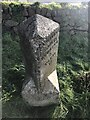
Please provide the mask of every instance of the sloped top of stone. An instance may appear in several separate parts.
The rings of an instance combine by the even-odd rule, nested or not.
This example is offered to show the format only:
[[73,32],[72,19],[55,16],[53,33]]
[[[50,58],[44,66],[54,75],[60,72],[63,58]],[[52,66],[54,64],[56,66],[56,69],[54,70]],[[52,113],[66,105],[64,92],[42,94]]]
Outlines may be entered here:
[[20,26],[21,31],[23,31],[24,35],[26,32],[26,36],[31,37],[29,36],[33,37],[37,36],[37,35],[41,37],[42,38],[48,37],[49,35],[57,29],[59,29],[59,24],[50,19],[47,18],[38,14],[36,14],[34,15],[21,23]]

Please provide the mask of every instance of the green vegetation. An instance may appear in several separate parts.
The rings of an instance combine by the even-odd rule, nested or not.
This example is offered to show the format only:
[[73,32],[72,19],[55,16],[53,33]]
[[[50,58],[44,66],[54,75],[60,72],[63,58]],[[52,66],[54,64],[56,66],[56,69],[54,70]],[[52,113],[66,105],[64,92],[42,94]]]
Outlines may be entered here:
[[44,4],[40,5],[40,7],[44,7],[52,10],[55,9],[60,9],[61,7],[61,5],[57,3],[53,2],[48,4]]
[[[73,118],[90,118],[90,107],[89,102],[90,104],[90,67],[88,64],[88,56],[87,52],[88,48],[88,35],[87,30],[84,26],[88,25],[87,24],[87,12],[86,14],[83,10],[84,6],[82,4],[81,7],[72,7],[67,4],[58,4],[54,3],[52,4],[47,5],[47,8],[54,9],[58,8],[63,9],[64,9],[60,16],[60,38],[58,54],[57,72],[60,85],[60,103],[57,107],[52,117],[53,118],[64,118],[68,119]],[[28,118],[29,114],[25,106],[21,97],[21,89],[25,74],[25,68],[24,68],[22,55],[19,44],[19,39],[18,35],[14,35],[13,38],[11,31],[7,30],[6,29],[4,25],[3,27],[3,37],[2,35],[3,41],[3,66],[3,70],[2,68],[3,74],[3,117],[17,117]],[[20,7],[15,4],[13,7],[13,19],[17,21],[20,21],[24,18],[21,18],[20,13],[16,10]],[[76,18],[75,14],[76,12],[77,16]],[[67,15],[65,12],[68,11]],[[45,5],[42,6],[46,7]],[[72,11],[71,13],[69,12]]]

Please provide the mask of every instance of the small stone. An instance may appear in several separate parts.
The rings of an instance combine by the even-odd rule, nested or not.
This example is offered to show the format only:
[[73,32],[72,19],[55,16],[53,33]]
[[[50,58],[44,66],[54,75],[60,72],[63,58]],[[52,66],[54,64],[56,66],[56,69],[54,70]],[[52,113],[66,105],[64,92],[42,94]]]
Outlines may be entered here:
[[52,19],[51,12],[51,10],[48,10],[46,16],[51,19]]
[[41,13],[41,15],[46,16],[48,9],[46,8],[42,8]]
[[30,17],[35,14],[35,12],[33,8],[31,7],[29,7],[28,10],[28,16]]
[[8,20],[5,22],[5,26],[10,27],[14,27],[18,25],[18,23],[12,20]]
[[54,21],[59,23],[60,25],[60,17],[58,16],[59,17],[54,17],[53,19]]
[[11,19],[11,15],[9,14],[3,13],[2,15],[2,19],[5,20],[10,20]]
[[52,18],[54,18],[56,14],[56,11],[54,10],[52,10],[51,13]]
[[36,14],[41,14],[41,8],[38,7],[36,10]]
[[25,7],[24,9],[23,16],[26,17],[28,16],[27,8]]

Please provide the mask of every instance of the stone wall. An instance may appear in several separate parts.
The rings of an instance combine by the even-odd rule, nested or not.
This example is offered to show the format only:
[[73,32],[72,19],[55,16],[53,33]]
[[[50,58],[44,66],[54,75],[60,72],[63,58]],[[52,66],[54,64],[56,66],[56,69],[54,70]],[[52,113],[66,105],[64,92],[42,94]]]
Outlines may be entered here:
[[[85,18],[83,19],[87,21],[88,19],[87,8],[83,7],[79,8],[78,7],[76,8],[71,7],[73,8],[68,7],[56,8],[53,7],[52,10],[48,8],[43,7],[39,7],[39,6],[32,4],[34,5],[28,5],[26,6],[22,4],[18,5],[14,5],[13,3],[9,4],[6,4],[8,5],[2,4],[2,14],[3,18],[2,22],[5,23],[6,23],[7,20],[12,20],[8,22],[8,23],[11,27],[17,25],[17,23],[19,23],[29,17],[30,17],[35,14],[39,14],[46,17],[51,19],[59,23],[64,24],[62,23],[66,21],[68,22],[72,24],[72,25],[76,24],[80,24],[80,21],[77,21],[81,19],[82,18],[80,17]],[[13,22],[14,20],[15,22],[15,23]],[[9,26],[7,24],[5,25]],[[86,24],[85,25],[87,28]]]
[[[68,56],[72,56],[72,49],[78,48],[77,47],[76,43],[73,47],[72,44],[77,42],[75,42],[82,38],[83,43],[86,42],[85,45],[88,43],[88,6],[84,5],[80,7],[74,7],[66,6],[58,7],[52,6],[52,9],[48,8],[50,7],[41,6],[43,7],[34,4],[32,5],[26,5],[22,4],[16,5],[12,3],[10,4],[2,4],[2,12],[3,20],[2,18],[3,28],[3,33],[7,32],[9,31],[12,36],[12,41],[14,37],[15,38],[16,33],[17,35],[17,30],[15,26],[16,26],[24,20],[36,13],[44,16],[53,20],[54,21],[58,22],[60,25],[60,46],[59,53],[61,57],[59,58],[58,56],[58,61],[66,60],[65,59],[64,57]],[[85,59],[86,59],[86,55],[83,53]],[[65,44],[65,46],[63,49],[63,44]],[[78,49],[76,49],[78,54],[78,52],[79,47]],[[84,39],[85,37],[86,41]],[[68,46],[69,44],[70,48]],[[84,51],[86,52],[85,49]],[[58,5],[60,5],[59,3]],[[49,6],[48,4],[47,6]]]
[[59,14],[58,9],[56,10],[51,10],[47,8],[44,7],[42,8],[31,5],[33,6],[30,5],[28,6],[24,6],[23,4],[13,6],[13,4],[9,4],[9,5],[2,4],[2,8],[3,22],[4,23],[8,20],[12,20],[13,19],[13,15],[14,17],[16,12],[16,14],[21,14],[22,18],[22,20],[26,19],[26,18],[30,17],[35,14],[39,14],[46,17],[58,22],[59,24],[60,20],[59,18],[60,16],[60,12]]

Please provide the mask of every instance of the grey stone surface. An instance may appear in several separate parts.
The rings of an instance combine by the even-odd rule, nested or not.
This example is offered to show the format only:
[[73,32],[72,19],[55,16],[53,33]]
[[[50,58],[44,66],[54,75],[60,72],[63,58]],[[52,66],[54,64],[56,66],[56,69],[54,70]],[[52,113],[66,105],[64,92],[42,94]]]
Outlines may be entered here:
[[22,95],[26,102],[31,106],[45,106],[54,104],[58,104],[59,100],[59,88],[56,70],[57,56],[58,47],[59,37],[59,24],[47,18],[40,15],[36,14],[21,23],[18,27],[18,28],[20,39],[21,48],[24,56],[26,71],[26,77],[25,82],[23,86],[22,93]]
[[27,11],[28,11],[28,16],[30,17],[34,15],[35,13],[34,9],[31,7],[29,7]]
[[54,18],[56,15],[56,10],[52,10],[51,13],[52,18]]
[[28,13],[27,8],[24,8],[23,16],[26,17],[28,16]]
[[18,25],[18,22],[12,20],[8,20],[5,22],[5,26],[10,27],[14,27]]
[[53,20],[59,23],[60,23],[60,17],[58,16],[59,17],[54,17]]
[[48,9],[46,8],[42,8],[41,13],[41,15],[46,16]]
[[11,18],[10,14],[6,13],[8,14],[4,13],[2,15],[3,20],[10,20]]
[[48,9],[48,11],[46,15],[48,18],[52,19],[51,12],[52,14],[52,11]]
[[36,10],[36,14],[41,14],[41,10],[42,12],[41,8],[38,7]]

